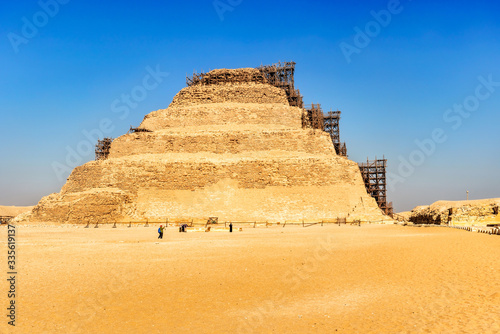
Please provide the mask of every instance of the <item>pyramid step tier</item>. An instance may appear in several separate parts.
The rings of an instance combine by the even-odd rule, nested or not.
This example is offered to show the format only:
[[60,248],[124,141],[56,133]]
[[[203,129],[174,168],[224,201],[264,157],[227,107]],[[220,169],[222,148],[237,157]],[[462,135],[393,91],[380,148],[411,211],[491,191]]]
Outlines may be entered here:
[[156,219],[167,217],[202,217],[217,216],[224,220],[261,220],[278,221],[304,219],[323,219],[341,216],[376,220],[384,218],[373,199],[366,194],[357,164],[344,158],[334,156],[306,154],[301,158],[291,157],[291,153],[277,152],[255,152],[245,157],[228,154],[185,154],[141,155],[88,163],[75,169],[60,193],[41,201],[39,205],[43,210],[35,210],[32,219],[41,221],[61,220],[77,223],[89,222],[90,218],[98,216],[101,222],[109,222],[127,220]]
[[277,130],[246,130],[234,131],[228,130],[224,131],[216,130],[199,130],[187,131],[183,128],[176,130],[166,130],[151,132],[140,132],[128,134],[114,140],[111,146],[109,158],[118,158],[131,155],[146,154],[185,153],[197,153],[201,152],[218,153],[231,153],[235,154],[256,151],[280,150],[297,152],[297,156],[301,153],[336,154],[329,135],[323,131],[307,130],[293,130],[289,129]]
[[175,96],[170,106],[171,107],[177,106],[198,105],[218,103],[275,103],[289,105],[285,90],[267,84],[257,83],[226,83],[228,84],[204,85],[198,85],[184,88]]
[[250,125],[260,125],[265,128],[280,128],[284,127],[298,129],[302,129],[302,119],[303,109],[282,104],[270,103],[263,104],[253,103],[215,103],[201,105],[170,107],[167,109],[161,109],[148,114],[144,119],[139,128],[152,131],[173,128],[196,126],[227,125],[231,125],[234,127]]
[[100,161],[93,161],[75,168],[62,190],[63,193],[79,192],[94,188],[116,188],[128,191],[135,192],[140,188],[186,189],[191,190],[218,182],[218,180],[228,178],[236,180],[241,188],[264,188],[268,186],[316,186],[342,184],[359,185],[358,193],[366,193],[357,164],[344,158],[336,156],[303,153],[299,156],[296,152],[274,151],[248,152],[244,155],[232,154],[188,153],[150,154],[137,155]]

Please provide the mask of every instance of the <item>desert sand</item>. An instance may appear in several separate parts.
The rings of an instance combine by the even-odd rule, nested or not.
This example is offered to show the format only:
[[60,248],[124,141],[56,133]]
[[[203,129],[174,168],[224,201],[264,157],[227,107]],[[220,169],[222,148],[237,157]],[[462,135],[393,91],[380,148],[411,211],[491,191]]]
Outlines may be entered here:
[[16,216],[22,213],[28,212],[32,210],[34,206],[1,206],[0,204],[0,216]]
[[[242,232],[179,233],[177,228],[168,226],[163,240],[157,240],[157,226],[83,228],[69,225],[57,226],[30,226],[18,225],[17,230],[18,266],[17,327],[11,328],[4,315],[0,325],[0,333],[17,333],[500,333],[500,237],[441,227],[417,227],[390,225],[279,227],[243,228]],[[7,228],[3,225],[0,229],[1,254],[6,254]],[[7,282],[3,278],[0,285],[2,309],[6,304]]]

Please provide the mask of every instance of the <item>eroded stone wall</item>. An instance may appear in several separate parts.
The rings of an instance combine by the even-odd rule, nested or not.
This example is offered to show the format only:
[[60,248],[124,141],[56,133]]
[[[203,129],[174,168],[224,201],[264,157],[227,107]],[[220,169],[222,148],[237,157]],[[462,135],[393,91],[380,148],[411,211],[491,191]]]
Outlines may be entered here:
[[217,103],[209,105],[198,105],[179,107],[170,107],[167,109],[162,109],[152,112],[145,117],[139,128],[146,129],[152,131],[174,128],[199,127],[197,130],[206,130],[218,125],[231,125],[238,129],[240,128],[245,129],[247,125],[259,125],[261,129],[280,128],[289,128],[302,129],[302,118],[303,110],[296,107],[292,107],[281,104],[257,104],[253,103],[249,104],[235,103]]
[[207,217],[215,214],[225,220],[237,220],[253,219],[277,221],[284,220],[319,218],[327,219],[351,215],[355,218],[370,219],[383,218],[373,199],[365,192],[357,164],[343,158],[314,157],[295,159],[233,159],[214,161],[196,162],[196,157],[189,162],[173,162],[175,158],[167,157],[156,161],[126,158],[92,162],[76,168],[60,194],[50,196],[41,202],[31,219],[38,221],[96,222],[93,217],[99,216],[99,222],[106,222],[166,218]]
[[183,88],[175,97],[169,107],[194,105],[216,103],[275,103],[289,105],[285,91],[281,89],[268,84],[250,83],[237,83],[233,84],[229,83],[218,85],[200,85]]
[[344,184],[358,188],[363,185],[358,166],[345,158],[311,155],[304,154],[301,158],[294,158],[287,155],[280,156],[280,152],[267,152],[259,155],[240,157],[232,155],[206,154],[178,154],[146,155],[97,161],[93,161],[75,168],[62,190],[62,194],[81,192],[98,188],[115,188],[134,193],[140,188],[152,187],[169,189],[193,190],[211,185],[222,179],[230,178],[238,181],[239,188],[264,188],[268,186],[313,186]]
[[255,151],[268,151],[279,150],[302,153],[336,154],[331,142],[330,136],[326,132],[308,129],[310,130],[269,130],[253,131],[249,130],[233,131],[219,131],[215,130],[205,131],[173,131],[141,132],[125,135],[113,141],[110,151],[109,158],[117,158],[131,155],[177,153],[197,153],[204,152],[221,154],[225,153],[238,154]]
[[500,216],[498,210],[500,203],[500,199],[487,199],[483,200],[459,201],[438,201],[429,206],[420,206],[413,209],[410,215],[410,221],[416,224],[430,224],[453,225],[477,225],[477,226],[500,223]]
[[204,73],[196,78],[193,77],[194,80],[193,85],[211,85],[231,83],[268,83],[263,73],[257,69],[253,68],[242,68],[240,69],[217,69],[213,70],[208,73]]

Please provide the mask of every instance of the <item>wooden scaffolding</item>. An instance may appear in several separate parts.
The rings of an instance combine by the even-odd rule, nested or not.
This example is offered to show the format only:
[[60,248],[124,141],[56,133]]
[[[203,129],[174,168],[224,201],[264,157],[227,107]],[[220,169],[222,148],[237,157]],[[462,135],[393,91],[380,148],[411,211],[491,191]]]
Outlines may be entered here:
[[367,163],[358,163],[365,186],[368,194],[373,197],[376,201],[380,209],[387,215],[392,215],[393,213],[392,202],[387,204],[386,176],[387,159],[383,158],[384,159],[376,159],[372,161],[367,160]]
[[195,73],[197,72],[193,71],[193,75],[191,77],[187,76],[186,77],[186,85],[189,87],[198,84],[202,82],[204,77],[207,74],[203,72],[199,73]]
[[129,133],[147,132],[153,132],[152,130],[130,126],[130,128],[128,132]]
[[[283,89],[287,96],[290,106],[294,106],[303,108],[303,98],[298,89],[295,89],[294,82],[295,62],[280,62],[270,65],[262,65],[257,68],[260,72],[260,76],[252,77],[251,79],[256,82],[266,82],[276,87]],[[211,84],[227,82],[238,82],[238,80],[246,80],[243,78],[235,78],[223,73],[219,76],[211,75],[209,71],[208,73],[202,71],[199,73],[193,72],[193,76],[186,76],[186,85],[191,86],[201,84]]]
[[305,128],[310,128],[315,129],[324,130],[323,117],[324,119],[323,111],[320,104],[312,104],[305,107],[306,112],[303,114],[302,123],[302,127]]
[[106,137],[101,140],[98,140],[98,141],[95,148],[95,160],[104,160],[108,158],[110,150],[111,142],[112,144],[113,139],[108,137]]
[[187,86],[202,85],[224,84],[227,83],[242,83],[247,82],[264,83],[268,82],[262,72],[250,72],[242,73],[238,74],[233,72],[227,71],[215,71],[203,72],[197,73],[195,71],[191,77],[187,76],[186,81]]
[[303,98],[299,90],[296,90],[294,84],[294,75],[296,62],[279,62],[275,64],[269,65],[262,65],[258,68],[267,80],[268,83],[274,86],[285,90],[290,106],[294,106],[302,108],[304,107],[303,102]]
[[346,146],[345,142],[340,142],[340,134],[339,127],[341,111],[337,110],[338,111],[329,111],[325,117],[324,115],[324,131],[330,134],[333,144],[337,154],[338,155],[347,157],[347,153]]

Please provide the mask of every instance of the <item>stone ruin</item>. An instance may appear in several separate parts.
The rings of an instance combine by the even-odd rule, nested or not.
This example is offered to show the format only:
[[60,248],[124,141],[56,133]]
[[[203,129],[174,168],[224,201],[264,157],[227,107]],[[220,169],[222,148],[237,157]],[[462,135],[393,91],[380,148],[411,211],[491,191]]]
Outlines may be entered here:
[[285,90],[269,84],[258,68],[212,70],[196,83],[184,88],[176,95],[168,108],[151,112],[135,130],[112,141],[106,149],[106,156],[87,163],[74,169],[60,192],[44,197],[24,219],[33,222],[96,223],[175,219],[219,217],[219,221],[261,221],[278,222],[298,220],[321,220],[343,218],[378,221],[391,219],[383,215],[374,199],[368,195],[357,163],[336,154],[332,141],[326,132],[303,127],[304,108],[290,106]]
[[467,226],[474,225],[479,226],[496,225],[500,225],[500,216],[499,212],[500,198],[494,198],[492,199],[460,201],[438,201],[430,205],[424,206],[419,206],[413,209],[409,214],[409,221],[415,224],[429,224],[459,226]]

